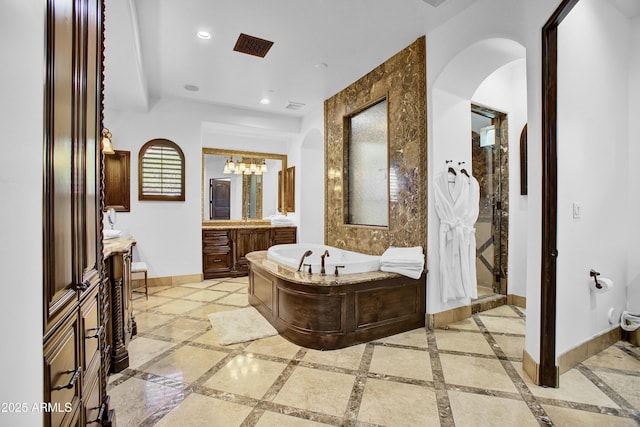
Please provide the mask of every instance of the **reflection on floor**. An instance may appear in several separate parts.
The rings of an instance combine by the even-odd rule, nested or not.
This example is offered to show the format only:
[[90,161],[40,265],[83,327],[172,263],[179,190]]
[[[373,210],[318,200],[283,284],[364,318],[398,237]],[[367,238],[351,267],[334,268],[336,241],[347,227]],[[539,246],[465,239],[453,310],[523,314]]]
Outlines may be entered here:
[[148,300],[136,294],[134,304],[139,335],[129,345],[130,368],[110,377],[109,393],[119,426],[321,426],[532,426],[637,426],[640,422],[640,349],[625,342],[620,342],[562,375],[560,389],[538,388],[521,371],[525,326],[525,310],[509,306],[498,307],[436,331],[419,329],[373,342],[339,350],[322,352],[299,347],[278,336],[230,346],[220,346],[207,318],[208,313],[247,306],[247,278],[218,281],[212,280],[167,288],[153,288]]

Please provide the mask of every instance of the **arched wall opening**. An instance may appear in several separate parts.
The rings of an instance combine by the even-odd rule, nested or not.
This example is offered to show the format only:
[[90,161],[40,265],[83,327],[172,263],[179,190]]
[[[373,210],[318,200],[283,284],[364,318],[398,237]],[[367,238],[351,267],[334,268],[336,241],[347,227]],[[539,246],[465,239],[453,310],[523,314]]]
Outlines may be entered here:
[[[471,104],[478,104],[506,113],[509,124],[508,146],[509,156],[509,190],[505,190],[513,206],[509,221],[509,294],[526,295],[526,226],[527,206],[526,197],[519,196],[519,137],[527,118],[526,74],[525,49],[523,45],[511,39],[503,38],[489,38],[471,44],[450,60],[437,77],[431,89],[430,100],[429,182],[434,182],[434,178],[444,169],[446,160],[463,161],[470,166],[472,159],[470,138],[471,132]],[[439,219],[435,209],[432,186],[429,190],[428,235],[428,266],[427,313],[434,314],[468,306],[470,314],[470,298],[445,301],[441,298],[439,258]],[[468,312],[458,310],[458,316]]]

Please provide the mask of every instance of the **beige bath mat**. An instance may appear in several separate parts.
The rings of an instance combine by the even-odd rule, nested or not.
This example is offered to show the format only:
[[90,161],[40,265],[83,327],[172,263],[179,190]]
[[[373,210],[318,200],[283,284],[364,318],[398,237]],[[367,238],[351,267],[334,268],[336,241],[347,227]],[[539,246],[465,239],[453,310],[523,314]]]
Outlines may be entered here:
[[221,345],[227,345],[244,342],[266,337],[277,335],[277,330],[253,307],[247,307],[242,309],[213,313],[208,315],[209,319]]

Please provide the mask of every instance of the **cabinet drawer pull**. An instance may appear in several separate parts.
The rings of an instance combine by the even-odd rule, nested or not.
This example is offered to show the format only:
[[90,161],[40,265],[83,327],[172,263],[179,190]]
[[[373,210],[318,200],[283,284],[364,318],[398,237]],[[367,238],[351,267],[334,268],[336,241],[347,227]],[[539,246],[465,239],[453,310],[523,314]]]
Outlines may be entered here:
[[104,329],[104,325],[102,325],[98,328],[91,328],[87,330],[87,332],[92,331],[96,331],[95,335],[86,336],[85,339],[87,339],[100,338],[102,334]]
[[97,417],[95,420],[87,421],[86,424],[101,424],[104,414],[104,412],[106,408],[106,404],[104,403],[99,407],[89,408],[92,410],[99,409],[99,412]]
[[222,262],[222,259],[215,259],[212,261],[217,262]]
[[87,279],[76,285],[76,291],[84,291],[88,289],[90,285],[90,281]]
[[71,379],[68,384],[64,385],[62,385],[52,388],[52,391],[56,391],[66,389],[70,389],[74,387],[80,375],[81,371],[81,367],[79,367],[74,370],[69,370],[64,373],[69,374],[73,373],[73,375]]

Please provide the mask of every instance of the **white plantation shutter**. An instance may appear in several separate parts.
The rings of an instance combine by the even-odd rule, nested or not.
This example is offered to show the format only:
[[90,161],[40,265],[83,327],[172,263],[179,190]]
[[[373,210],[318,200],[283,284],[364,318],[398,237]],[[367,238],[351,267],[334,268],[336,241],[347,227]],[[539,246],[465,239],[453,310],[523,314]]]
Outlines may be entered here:
[[185,168],[184,155],[181,149],[176,144],[169,140],[163,139],[157,139],[147,142],[140,151],[139,158],[139,200],[162,200],[185,201],[185,196],[184,192],[185,184],[184,180],[185,174]]

